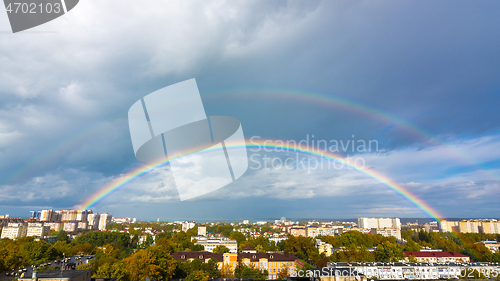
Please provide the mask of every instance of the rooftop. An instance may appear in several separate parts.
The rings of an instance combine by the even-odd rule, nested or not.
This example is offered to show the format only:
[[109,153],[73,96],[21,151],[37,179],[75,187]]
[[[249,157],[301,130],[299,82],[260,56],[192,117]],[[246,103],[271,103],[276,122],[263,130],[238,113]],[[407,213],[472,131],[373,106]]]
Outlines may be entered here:
[[455,252],[446,251],[436,252],[432,252],[412,251],[404,251],[404,254],[407,256],[413,255],[415,257],[455,257],[464,258],[468,257],[468,256]]
[[[78,277],[82,275],[88,275],[88,279],[90,280],[91,276],[91,271],[89,270],[66,270],[68,271],[63,271],[62,276],[63,279],[72,279]],[[59,279],[61,276],[61,271],[59,270],[45,270],[47,271],[38,272],[37,274],[37,278],[40,279]],[[31,281],[31,276],[26,276],[22,278],[17,279],[20,280],[29,280]]]

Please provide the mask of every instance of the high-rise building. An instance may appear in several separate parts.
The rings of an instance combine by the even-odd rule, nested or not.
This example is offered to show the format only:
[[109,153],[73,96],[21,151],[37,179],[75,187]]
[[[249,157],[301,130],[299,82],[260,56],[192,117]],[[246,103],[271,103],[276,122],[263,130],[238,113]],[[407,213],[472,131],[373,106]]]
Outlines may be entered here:
[[7,238],[13,240],[26,236],[27,228],[23,223],[9,223],[8,226],[3,228],[2,231],[0,238],[2,239]]
[[88,222],[88,229],[98,229],[99,226],[100,216],[98,213],[91,213],[93,214],[88,214],[87,218]]
[[218,238],[220,239],[212,239],[202,240],[195,242],[195,245],[200,245],[204,246],[204,250],[209,252],[213,252],[214,249],[218,246],[223,246],[227,247],[230,251],[232,253],[237,253],[238,249],[236,240],[227,239],[223,238]]
[[81,222],[87,222],[88,218],[88,214],[90,214],[93,212],[90,210],[86,210],[80,211],[82,210],[78,211],[77,212],[76,217],[76,221]]
[[41,215],[41,212],[37,211],[30,211],[30,219],[39,219]]
[[76,222],[72,222],[71,221],[64,223],[63,231],[64,230],[66,232],[73,232],[77,230],[77,224]]
[[44,226],[43,223],[28,223],[27,231],[26,236],[29,237],[43,237],[48,234],[49,229],[51,229],[47,226]]
[[198,227],[198,235],[201,236],[206,236],[206,226],[202,225],[201,225],[199,226]]
[[62,228],[63,230],[64,223],[59,221],[57,222],[45,222],[44,225],[45,226],[52,230],[56,232],[61,230]]
[[49,210],[42,210],[41,212],[40,221],[53,221],[52,217],[53,213],[53,210],[51,209],[47,209]]
[[390,228],[401,229],[401,225],[400,220],[399,218],[358,218],[358,227],[360,228],[369,229],[373,229],[373,228],[377,229]]
[[77,229],[80,231],[84,231],[88,229],[88,222],[86,221],[81,221],[77,223]]
[[492,219],[478,219],[474,220],[450,221],[445,220],[441,220],[439,224],[441,232],[473,233],[499,234],[500,234],[500,222],[496,220]]
[[184,232],[194,227],[195,226],[195,222],[193,221],[186,221],[182,223],[182,231],[184,231]]
[[106,230],[107,225],[110,223],[111,223],[112,215],[107,213],[100,214],[99,225],[98,229],[101,231]]
[[77,217],[77,211],[75,210],[62,210],[62,221],[76,221]]

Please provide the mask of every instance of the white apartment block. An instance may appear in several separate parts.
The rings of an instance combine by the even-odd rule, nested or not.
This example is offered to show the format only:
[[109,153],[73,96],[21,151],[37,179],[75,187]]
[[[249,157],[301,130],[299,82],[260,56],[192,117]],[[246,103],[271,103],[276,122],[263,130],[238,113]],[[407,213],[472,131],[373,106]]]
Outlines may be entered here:
[[237,241],[235,240],[221,238],[217,239],[208,239],[195,242],[195,245],[200,245],[204,246],[204,250],[206,251],[213,252],[213,251],[216,247],[221,245],[227,247],[230,251],[230,253],[237,253],[238,248],[237,245]]
[[64,230],[66,232],[73,232],[77,230],[77,223],[75,222],[68,222],[64,223],[63,231]]
[[392,236],[398,239],[399,241],[401,238],[401,229],[395,228],[378,228],[376,229],[372,229],[371,232],[373,234],[380,234],[385,237],[389,237]]
[[198,225],[198,236],[206,236],[206,226],[204,226],[200,225],[199,227]]
[[188,230],[194,227],[197,224],[193,221],[184,221],[186,222],[182,222],[182,231],[186,232]]
[[88,229],[88,222],[86,221],[81,221],[77,223],[77,229],[83,231]]
[[26,235],[27,229],[26,225],[25,227],[22,223],[9,223],[8,226],[3,228],[2,231],[0,238],[3,239],[7,238],[8,239],[15,240],[19,238],[27,236]]
[[88,214],[87,220],[88,222],[88,229],[97,229],[99,225],[100,217],[101,216],[97,213],[91,213],[93,214]]
[[126,223],[128,223],[132,220],[129,218],[112,218],[112,221],[119,224]]
[[48,226],[44,226],[43,223],[29,223],[27,229],[26,237],[43,237],[47,235],[50,228]]
[[76,221],[83,222],[87,222],[88,218],[88,215],[93,212],[90,210],[85,210],[81,211],[77,211],[76,216]]
[[64,224],[61,222],[45,222],[44,225],[45,226],[52,230],[56,231],[56,232],[61,230],[62,229],[63,229]]
[[54,212],[53,211],[52,209],[47,209],[49,210],[42,210],[41,212],[40,221],[51,221],[53,220],[52,216]]
[[450,221],[442,220],[440,223],[440,230],[443,232],[471,233],[499,234],[500,234],[500,221],[493,219],[489,220],[486,219],[482,220],[470,220],[454,221]]
[[401,223],[399,218],[358,218],[358,227],[360,228],[371,229],[376,228],[374,229],[392,228],[401,229]]
[[106,230],[107,225],[111,222],[112,216],[113,215],[106,213],[100,214],[99,225],[98,229],[101,231]]

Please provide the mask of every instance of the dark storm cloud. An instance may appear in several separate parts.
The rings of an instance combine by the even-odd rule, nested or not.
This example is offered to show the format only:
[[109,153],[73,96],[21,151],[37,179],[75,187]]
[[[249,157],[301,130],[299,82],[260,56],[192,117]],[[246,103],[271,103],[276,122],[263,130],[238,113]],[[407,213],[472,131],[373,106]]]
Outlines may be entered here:
[[[77,204],[74,191],[48,198],[39,188],[86,189],[85,194],[90,194],[114,178],[140,164],[133,155],[126,118],[129,106],[143,96],[168,85],[190,78],[196,78],[208,115],[229,115],[241,120],[246,136],[300,140],[313,133],[317,139],[377,139],[383,150],[403,154],[417,147],[424,150],[433,144],[420,135],[410,134],[396,124],[337,107],[259,93],[261,89],[293,90],[341,97],[396,115],[459,145],[462,140],[473,140],[498,133],[499,104],[500,40],[496,34],[500,27],[497,11],[500,4],[494,1],[474,2],[393,1],[313,2],[284,1],[232,2],[171,2],[152,7],[137,3],[126,4],[110,1],[80,3],[68,16],[36,28],[39,30],[55,30],[55,34],[0,34],[0,182],[2,206],[13,206],[7,201],[25,197],[23,204],[33,206],[52,205],[56,208]],[[448,157],[443,162],[443,183],[430,182],[438,178],[435,166],[403,165],[393,158],[382,158],[400,165],[376,163],[378,168],[398,178],[404,183],[413,182],[436,186],[436,197],[450,192],[443,186],[454,185],[466,188],[464,183],[473,178],[477,182],[478,165],[455,166]],[[161,188],[151,179],[152,193],[137,198],[138,211],[148,199],[177,200],[171,186]],[[277,185],[271,174],[249,185],[257,191],[250,196],[267,196],[261,206],[277,195],[257,192],[261,186]],[[316,210],[312,201],[303,201],[304,213],[328,213]],[[9,29],[5,14],[0,13],[0,28]],[[364,213],[349,201],[352,215]],[[109,204],[118,211],[124,207],[110,198]],[[235,89],[235,95],[217,96],[221,91]],[[373,202],[374,212],[391,213],[377,208],[379,201]],[[475,150],[481,162],[488,155]],[[324,177],[316,177],[312,184],[320,184]],[[285,183],[293,175],[281,175]],[[237,89],[252,89],[239,95]],[[407,206],[395,203],[394,210]],[[241,192],[229,193],[239,198]],[[416,215],[411,208],[404,211]]]

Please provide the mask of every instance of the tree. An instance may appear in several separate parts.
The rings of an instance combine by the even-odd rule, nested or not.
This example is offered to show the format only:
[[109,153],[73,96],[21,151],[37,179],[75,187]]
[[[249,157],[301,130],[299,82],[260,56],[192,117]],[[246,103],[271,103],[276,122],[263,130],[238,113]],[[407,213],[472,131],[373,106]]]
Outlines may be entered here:
[[213,253],[228,253],[230,252],[229,248],[225,247],[227,246],[221,245],[216,246],[213,250]]
[[374,252],[376,261],[385,262],[397,262],[404,259],[404,254],[401,249],[400,246],[394,243],[388,242],[390,241],[386,241],[381,244],[378,245]]
[[209,277],[209,275],[201,270],[197,270],[199,271],[195,271],[188,275],[185,280],[188,281],[192,281],[196,280],[201,281],[208,281]]
[[130,280],[135,280],[146,281],[146,278],[150,277],[150,278],[158,280],[161,274],[161,269],[154,254],[147,250],[140,250],[131,256],[125,259],[124,258],[124,262],[127,274]]
[[310,263],[314,263],[321,258],[319,255],[318,249],[316,248],[316,244],[314,239],[310,237],[306,237],[300,236],[297,237],[289,235],[287,240],[285,240],[284,248],[284,252],[288,254],[293,254],[300,258],[305,260]]
[[223,278],[230,278],[234,277],[233,271],[232,271],[231,267],[227,264],[223,264],[220,270],[220,277]]
[[277,275],[277,279],[279,280],[283,280],[288,277],[289,277],[289,273],[288,268],[284,267],[286,268],[281,269],[281,270]]
[[146,234],[146,238],[140,246],[145,249],[146,248],[150,246],[154,243],[154,239],[153,239],[152,235],[148,234]]
[[408,256],[408,262],[414,263],[418,261],[417,260],[415,256],[411,254]]
[[160,248],[155,246],[152,246],[146,249],[138,251],[129,257],[123,260],[126,269],[127,275],[130,280],[138,280],[145,281],[147,277],[156,280],[161,280],[159,279],[167,280],[171,278],[175,271],[176,265],[171,256]]
[[21,257],[24,265],[33,264],[37,264],[56,258],[59,253],[49,250],[49,244],[44,241],[28,241],[30,242],[23,243],[20,248],[18,253]]
[[251,278],[255,280],[265,280],[268,278],[269,274],[267,270],[262,271],[259,269],[252,266],[249,267],[245,265],[240,261],[239,261],[234,271],[234,277],[239,278]]
[[110,244],[119,249],[128,248],[130,244],[130,235],[127,233],[117,232],[95,231],[82,234],[74,238],[71,242],[72,245],[75,245],[88,243],[95,247],[99,247],[108,244]]
[[80,244],[73,246],[73,253],[78,254],[89,255],[93,253],[94,248],[91,244],[87,243],[83,244]]
[[69,257],[70,256],[71,256],[74,254],[73,249],[71,245],[64,241],[58,241],[52,245],[49,250],[54,251],[58,256],[62,256],[63,254]]
[[242,245],[246,240],[246,238],[244,234],[240,232],[234,232],[230,234],[229,238],[237,241],[238,245]]
[[[126,271],[124,267],[124,264],[120,262],[116,262],[114,263],[105,263],[100,266],[92,277],[95,278],[116,278],[117,281],[122,281],[126,280]],[[85,269],[80,267],[79,267],[78,270]]]
[[68,243],[69,242],[69,238],[67,234],[64,230],[60,230],[57,234],[57,238],[56,241],[60,242],[64,242]]
[[404,246],[403,245],[403,250],[406,251],[419,251],[421,250],[421,246],[414,241],[410,238],[408,238],[408,239]]

